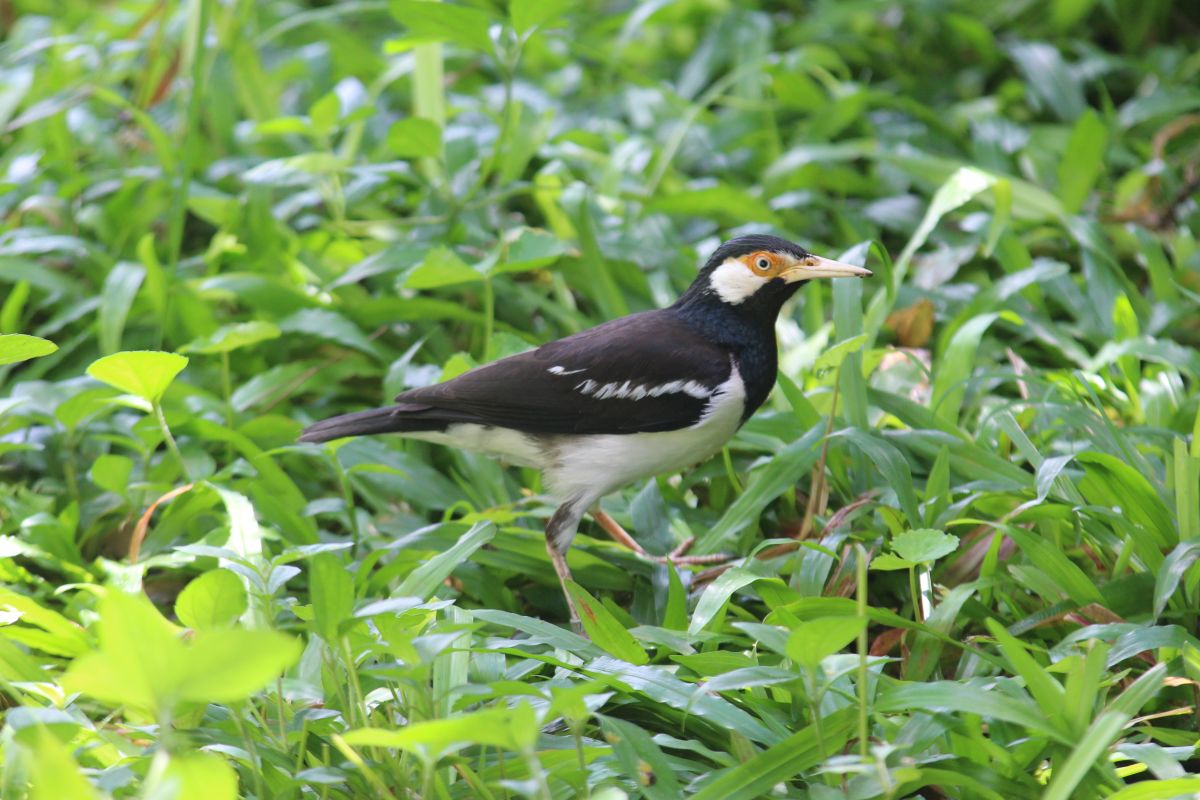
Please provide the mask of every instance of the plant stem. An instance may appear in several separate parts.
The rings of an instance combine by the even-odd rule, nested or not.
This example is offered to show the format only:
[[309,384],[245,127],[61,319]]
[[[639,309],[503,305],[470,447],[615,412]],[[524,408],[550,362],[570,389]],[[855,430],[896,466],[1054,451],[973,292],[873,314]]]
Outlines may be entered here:
[[335,454],[333,459],[337,472],[339,483],[345,506],[352,537],[352,546],[351,553],[352,557],[357,555],[360,547],[361,534],[354,497],[353,488],[349,479],[348,474],[337,459]]
[[495,304],[494,287],[490,277],[485,277],[483,289],[484,315],[483,340],[480,350],[480,360],[485,362],[491,360],[491,344],[494,332],[495,318]]
[[[443,131],[445,127],[445,112],[443,46],[440,42],[417,45],[414,52],[415,63],[413,77],[413,112],[416,117],[423,118],[435,123]],[[448,181],[443,179],[444,143],[443,154],[435,158],[421,158],[419,168],[431,185],[449,190]]]
[[192,479],[186,463],[170,430],[159,402],[155,401],[152,405],[152,411],[168,448],[178,463],[186,482],[191,483]]
[[823,733],[823,728],[821,720],[820,699],[817,689],[817,681],[815,672],[820,667],[804,668],[806,688],[810,709],[812,714],[814,730],[816,735],[819,755],[822,762],[828,757],[827,745]]
[[186,218],[187,200],[193,168],[192,144],[195,138],[205,81],[204,64],[204,40],[209,24],[211,0],[193,0],[197,12],[191,48],[190,92],[185,114],[185,123],[178,166],[176,190],[171,202],[168,241],[168,272],[174,276],[181,256],[184,223]]
[[[859,660],[857,677],[858,723],[859,753],[865,761],[869,756],[868,684],[868,633],[865,624],[857,638],[857,648]],[[856,560],[856,615],[861,618],[867,618],[867,553],[861,544],[855,544]]]

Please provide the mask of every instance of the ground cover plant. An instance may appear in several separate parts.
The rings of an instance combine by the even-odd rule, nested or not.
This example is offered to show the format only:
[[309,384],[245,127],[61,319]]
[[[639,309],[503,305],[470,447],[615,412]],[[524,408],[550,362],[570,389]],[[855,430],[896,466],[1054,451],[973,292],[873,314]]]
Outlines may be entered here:
[[[1200,569],[1200,207],[1200,23],[1188,4],[1157,0],[747,2],[189,0],[0,0],[0,793],[6,798],[901,798],[1163,798],[1196,796]],[[386,438],[297,446],[301,427],[631,311],[669,304],[719,240],[750,231],[774,232],[876,272],[871,281],[810,285],[780,323],[781,373],[773,396],[717,459],[612,496],[603,507],[657,554],[694,535],[696,551],[737,556],[724,573],[679,572],[632,555],[586,524],[570,557],[589,636],[573,633],[540,532],[550,512],[536,474],[466,453]]]

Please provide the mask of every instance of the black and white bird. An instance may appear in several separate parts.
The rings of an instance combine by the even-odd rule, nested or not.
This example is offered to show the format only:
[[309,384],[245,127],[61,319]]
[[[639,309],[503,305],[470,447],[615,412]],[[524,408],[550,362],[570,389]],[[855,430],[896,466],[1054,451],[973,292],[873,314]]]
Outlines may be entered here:
[[[683,296],[668,308],[632,314],[522,353],[475,368],[447,382],[406,391],[391,406],[338,416],[311,425],[301,435],[301,442],[322,442],[349,436],[390,433],[498,456],[518,465],[538,468],[559,505],[546,526],[547,548],[560,582],[571,579],[565,556],[584,514],[590,511],[607,532],[639,553],[645,553],[615,522],[595,508],[599,499],[630,482],[692,466],[715,454],[766,399],[777,377],[775,323],[782,306],[808,279],[871,276],[867,269],[815,256],[794,243],[774,236],[750,235],[733,239],[717,248]],[[578,619],[570,595],[566,595],[573,621]]]

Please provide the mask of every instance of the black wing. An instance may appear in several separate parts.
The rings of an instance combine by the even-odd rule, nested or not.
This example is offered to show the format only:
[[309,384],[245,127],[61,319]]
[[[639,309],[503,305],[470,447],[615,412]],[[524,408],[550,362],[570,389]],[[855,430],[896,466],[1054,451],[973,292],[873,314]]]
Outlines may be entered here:
[[587,434],[668,431],[690,426],[700,419],[714,392],[732,373],[731,353],[706,339],[667,310],[634,314],[523,353],[476,368],[448,382],[404,392],[395,399],[400,404],[423,407],[412,415],[431,421],[443,417],[447,423],[467,421],[537,433],[574,433]]

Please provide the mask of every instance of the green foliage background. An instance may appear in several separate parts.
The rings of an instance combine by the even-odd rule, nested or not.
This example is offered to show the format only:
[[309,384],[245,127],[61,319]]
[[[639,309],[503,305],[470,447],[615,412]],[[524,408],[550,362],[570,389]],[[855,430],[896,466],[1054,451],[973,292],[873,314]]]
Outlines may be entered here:
[[[722,0],[377,2],[0,0],[0,793],[6,798],[762,797],[1169,798],[1195,795],[1200,600],[1200,250],[1200,22],[1189,4],[1159,0],[728,2]],[[588,640],[570,631],[540,530],[549,512],[536,475],[469,454],[389,438],[298,447],[300,427],[622,314],[671,302],[719,240],[750,230],[781,233],[820,253],[871,266],[874,279],[809,286],[780,322],[781,385],[719,459],[610,497],[603,506],[658,554],[694,535],[697,551],[735,554],[733,568],[709,580],[640,559],[586,527],[569,561],[597,621]]]

